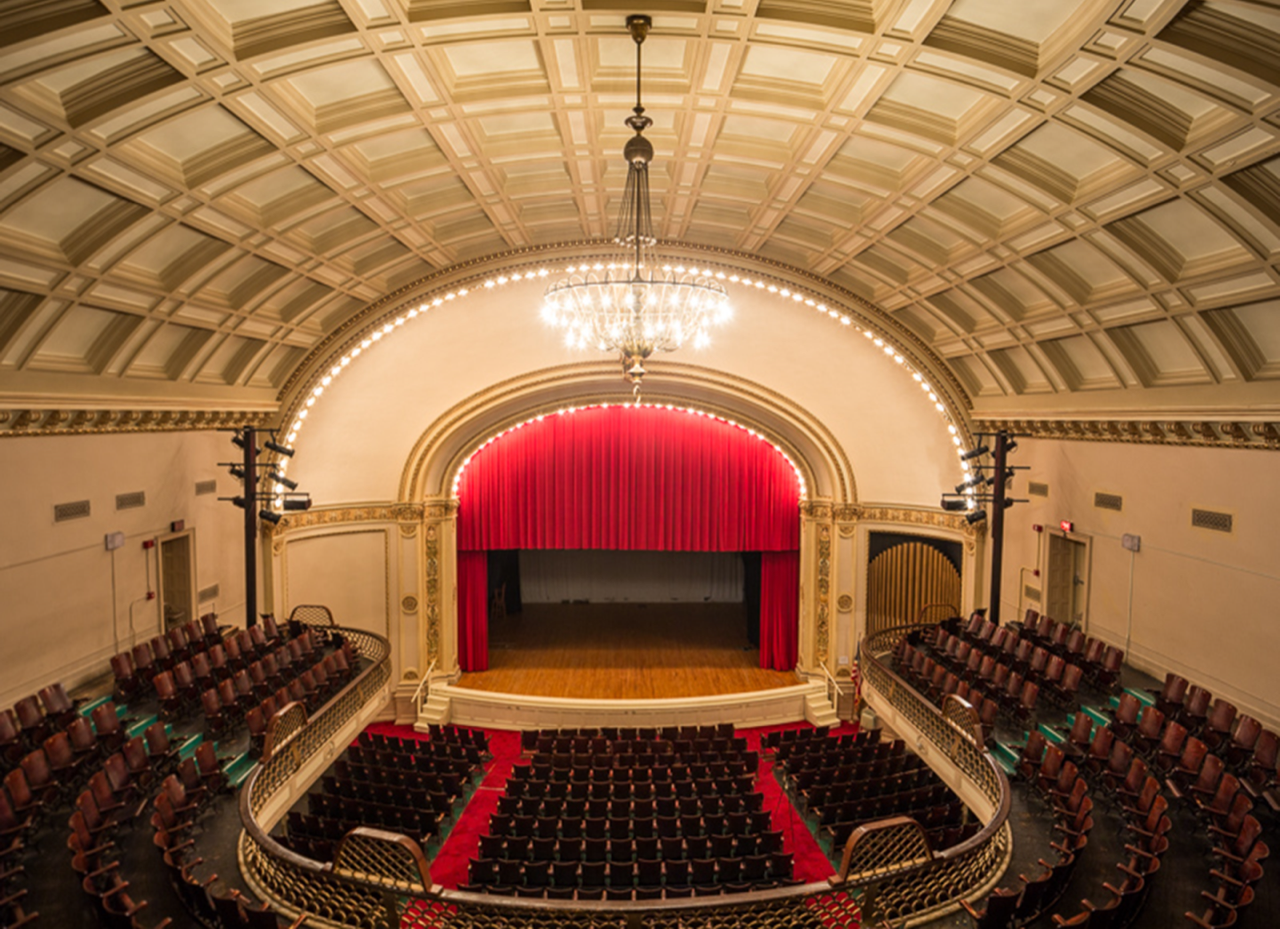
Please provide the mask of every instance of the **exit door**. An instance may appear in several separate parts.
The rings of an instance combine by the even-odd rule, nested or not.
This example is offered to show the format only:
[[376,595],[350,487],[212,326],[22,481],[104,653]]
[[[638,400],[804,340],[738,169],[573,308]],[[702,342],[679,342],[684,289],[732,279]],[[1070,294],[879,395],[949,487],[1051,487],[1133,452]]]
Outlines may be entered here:
[[1069,622],[1081,628],[1085,626],[1088,598],[1088,580],[1089,546],[1087,541],[1051,532],[1048,537],[1048,567],[1047,586],[1044,613],[1060,622]]
[[164,630],[168,630],[194,619],[195,607],[195,586],[192,530],[182,534],[160,540],[160,588]]

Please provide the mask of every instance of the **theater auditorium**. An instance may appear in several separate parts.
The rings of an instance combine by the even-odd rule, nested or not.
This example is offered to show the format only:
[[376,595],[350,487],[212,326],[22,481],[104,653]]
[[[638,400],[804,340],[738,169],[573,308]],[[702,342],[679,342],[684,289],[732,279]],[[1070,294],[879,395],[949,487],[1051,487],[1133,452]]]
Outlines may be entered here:
[[1280,913],[1280,683],[1280,9],[1266,0],[120,0],[0,1],[0,927],[903,927],[1265,927]]

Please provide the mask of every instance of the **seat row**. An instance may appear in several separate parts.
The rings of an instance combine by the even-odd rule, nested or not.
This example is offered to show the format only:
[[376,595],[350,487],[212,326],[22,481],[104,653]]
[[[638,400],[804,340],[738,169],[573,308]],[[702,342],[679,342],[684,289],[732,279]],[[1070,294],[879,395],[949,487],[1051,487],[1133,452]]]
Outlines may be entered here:
[[660,756],[650,754],[605,756],[595,755],[535,755],[529,764],[518,764],[512,769],[511,778],[574,783],[599,782],[647,782],[660,783],[692,779],[735,777],[755,778],[759,768],[758,752],[750,751],[722,760],[718,753]]
[[847,735],[831,736],[823,740],[814,740],[804,743],[795,743],[795,747],[789,751],[781,746],[775,755],[775,765],[781,770],[789,774],[796,771],[842,764],[873,763],[889,761],[908,756],[905,741],[900,739],[885,741],[880,740],[881,729],[860,730],[855,738]]
[[767,889],[782,884],[794,884],[792,852],[779,853],[707,858],[622,861],[527,861],[481,858],[469,860],[468,883],[458,889],[471,892],[562,899],[609,899],[613,900],[674,898]]
[[484,751],[476,746],[441,742],[423,742],[418,751],[412,752],[373,749],[359,744],[349,745],[345,755],[350,762],[375,767],[408,771],[415,770],[437,772],[452,770],[464,776],[484,764]]
[[782,831],[766,829],[756,832],[672,835],[660,836],[653,834],[609,837],[574,835],[486,835],[479,838],[479,854],[483,859],[546,860],[626,861],[646,859],[667,860],[769,854],[782,851]]
[[357,738],[357,743],[360,747],[380,751],[415,754],[444,745],[470,746],[480,750],[484,755],[489,756],[488,736],[483,730],[451,725],[430,724],[425,738],[419,737],[402,737],[364,731]]
[[757,834],[770,830],[771,812],[763,810],[729,813],[699,807],[697,811],[670,816],[637,817],[629,813],[606,817],[562,818],[513,815],[496,812],[490,815],[488,834],[492,836],[521,835],[525,836],[575,838],[603,838],[694,837],[724,834],[736,835]]
[[547,796],[513,796],[505,794],[498,799],[497,812],[505,815],[552,819],[604,819],[630,816],[634,818],[645,819],[655,816],[672,816],[708,813],[716,814],[759,813],[763,806],[763,794],[755,791],[721,794],[713,791],[700,795],[692,792],[683,796],[643,797],[620,793],[609,797],[593,798]]
[[245,670],[251,662],[277,650],[287,639],[272,619],[265,618],[261,624],[239,630],[218,626],[216,614],[206,614],[201,617],[199,628],[194,621],[184,624],[117,654],[111,660],[116,698],[126,702],[141,694],[146,684],[162,671],[172,670],[180,663],[197,661],[204,665],[218,678],[228,676],[238,670]]
[[1029,608],[1021,624],[1013,623],[999,628],[978,614],[973,615],[961,631],[959,620],[948,623],[948,632],[957,633],[964,639],[988,654],[1006,656],[1006,662],[1026,674],[1037,648],[1083,668],[1085,679],[1101,690],[1115,693],[1119,688],[1120,673],[1124,660],[1124,650],[1088,635],[1074,624],[1060,623]]
[[904,752],[900,754],[873,761],[847,760],[847,756],[841,755],[816,759],[814,764],[787,771],[786,777],[793,791],[804,795],[810,787],[838,783],[879,781],[928,769],[922,758]]
[[859,822],[875,818],[880,811],[892,816],[900,810],[927,809],[952,802],[954,797],[946,786],[933,777],[910,778],[885,784],[875,784],[871,790],[859,784],[842,784],[810,789],[806,811],[816,817],[819,827],[841,822]]
[[597,750],[593,748],[580,748],[584,739],[590,744],[592,740],[599,739],[606,743],[641,741],[709,740],[735,737],[732,724],[700,726],[632,727],[599,727],[528,730],[521,733],[521,752],[565,752]]

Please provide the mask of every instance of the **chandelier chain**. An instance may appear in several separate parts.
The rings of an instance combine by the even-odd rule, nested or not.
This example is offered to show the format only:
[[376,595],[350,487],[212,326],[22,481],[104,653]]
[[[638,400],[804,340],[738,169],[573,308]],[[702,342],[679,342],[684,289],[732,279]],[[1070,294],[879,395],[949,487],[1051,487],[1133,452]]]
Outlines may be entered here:
[[569,276],[551,284],[546,292],[542,315],[547,323],[565,331],[566,344],[575,349],[595,348],[619,353],[625,377],[632,382],[637,399],[645,362],[653,353],[674,351],[691,342],[697,349],[709,344],[709,328],[725,321],[730,313],[727,293],[709,270],[675,268],[659,259],[653,230],[648,168],[655,150],[642,133],[654,123],[642,105],[642,46],[652,24],[649,16],[628,16],[627,27],[636,45],[636,103],[625,124],[635,132],[622,151],[629,166],[614,239],[621,250],[617,260],[602,265],[569,267]]

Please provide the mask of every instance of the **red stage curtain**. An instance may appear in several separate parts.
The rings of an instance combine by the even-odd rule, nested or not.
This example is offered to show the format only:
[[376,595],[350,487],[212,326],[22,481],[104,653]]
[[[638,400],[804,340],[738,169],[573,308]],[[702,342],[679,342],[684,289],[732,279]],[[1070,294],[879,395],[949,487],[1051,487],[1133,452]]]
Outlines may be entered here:
[[488,667],[487,551],[459,551],[457,557],[458,593],[458,643],[459,663],[462,671],[485,671]]
[[799,552],[763,552],[761,558],[760,659],[760,667],[786,671],[794,669],[797,661]]
[[795,472],[767,441],[707,416],[650,407],[611,406],[549,416],[508,433],[477,451],[459,482],[458,550],[466,551],[531,548],[696,551],[796,551],[799,547],[798,481]]

